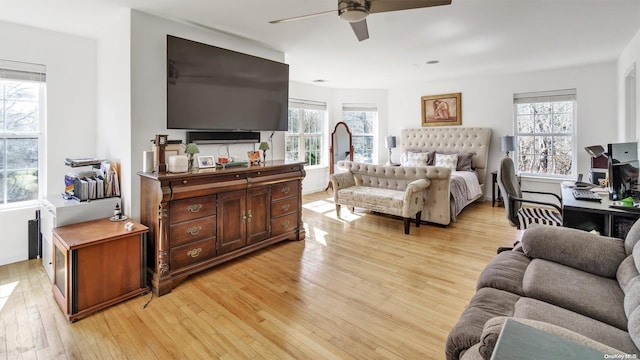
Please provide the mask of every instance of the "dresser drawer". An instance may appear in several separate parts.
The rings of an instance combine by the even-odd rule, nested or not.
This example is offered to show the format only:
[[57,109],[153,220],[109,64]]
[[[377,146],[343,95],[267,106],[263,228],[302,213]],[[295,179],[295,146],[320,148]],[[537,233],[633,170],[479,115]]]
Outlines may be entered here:
[[183,221],[214,215],[216,214],[216,195],[191,198],[182,200],[172,201],[170,204],[169,219],[171,224],[174,224]]
[[288,214],[295,213],[298,209],[298,196],[290,198],[271,202],[271,214],[272,218],[274,218]]
[[297,221],[298,217],[297,212],[292,214],[273,219],[271,221],[271,230],[272,236],[274,236],[295,230],[297,227]]
[[276,184],[272,186],[272,200],[276,200],[299,195],[298,192],[299,181],[295,180],[296,181],[289,181],[284,183]]
[[182,267],[197,263],[211,258],[215,256],[215,237],[213,237],[181,246],[170,249],[170,266],[173,272],[174,271]]
[[170,225],[170,247],[173,247],[189,243],[195,241],[215,236],[216,234],[216,215],[179,223],[178,224]]

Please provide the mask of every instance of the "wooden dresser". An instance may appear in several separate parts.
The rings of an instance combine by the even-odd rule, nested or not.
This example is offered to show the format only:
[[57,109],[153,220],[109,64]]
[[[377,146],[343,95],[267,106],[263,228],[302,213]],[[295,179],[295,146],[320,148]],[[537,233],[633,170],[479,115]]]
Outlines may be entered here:
[[188,173],[138,173],[141,179],[141,222],[150,228],[148,247],[147,268],[152,290],[156,295],[163,295],[169,292],[188,276],[243,255],[284,240],[303,240],[305,235],[302,219],[301,185],[305,174],[303,162],[274,161],[258,166],[218,169],[195,169]]

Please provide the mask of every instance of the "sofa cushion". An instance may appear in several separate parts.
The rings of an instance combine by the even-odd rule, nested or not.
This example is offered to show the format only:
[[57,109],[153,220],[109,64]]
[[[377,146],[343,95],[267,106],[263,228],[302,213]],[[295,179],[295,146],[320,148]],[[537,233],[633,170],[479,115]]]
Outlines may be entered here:
[[477,289],[485,287],[489,287],[506,291],[519,295],[523,295],[522,285],[525,272],[531,260],[521,252],[517,251],[504,251],[495,256],[483,270],[480,275],[477,284]]
[[628,255],[632,253],[634,248],[636,244],[640,242],[640,221],[636,221],[627,234],[624,241],[625,245],[625,250],[627,254]]
[[524,253],[531,258],[545,259],[598,275],[614,279],[616,276],[617,268],[626,256],[623,242],[619,239],[601,236],[589,233],[582,230],[561,227],[541,226],[528,228],[522,235],[522,244]]
[[624,305],[624,309],[627,317],[630,317],[633,312],[640,306],[640,276],[639,276],[632,279],[627,287],[627,291],[625,292]]
[[544,301],[593,318],[624,330],[627,330],[627,319],[623,308],[624,294],[616,280],[602,277],[546,260],[538,259],[533,259],[525,272],[523,283],[524,294],[528,297]]
[[638,353],[638,350],[628,333],[620,329],[588,317],[557,306],[553,305],[537,300],[525,297],[521,297],[515,304],[514,317],[536,320],[546,322],[568,329],[604,344],[628,353],[633,354]]
[[634,343],[636,347],[640,349],[640,308],[636,308],[631,314],[629,318],[628,329],[629,334]]
[[491,288],[482,288],[475,293],[466,309],[463,312],[459,320],[450,332],[447,338],[445,352],[447,359],[452,360],[458,360],[460,356],[460,352],[478,343],[485,323],[488,319],[498,316],[512,316],[515,304],[520,297],[517,295],[504,291]]
[[616,275],[617,281],[622,289],[626,294],[629,285],[632,279],[640,275],[636,266],[634,259],[632,255],[630,255],[622,262],[618,268]]
[[493,353],[500,333],[507,319],[512,321],[516,321],[531,327],[591,348],[606,354],[618,354],[623,357],[626,354],[620,354],[619,350],[606,345],[570,330],[550,323],[529,319],[509,317],[496,317],[486,321],[481,338],[481,343],[478,350],[483,360],[489,360]]
[[368,186],[353,186],[338,191],[338,203],[343,204],[347,204],[351,206],[366,208],[375,211],[383,212],[388,214],[402,216],[403,203],[405,192],[403,191],[372,187]]

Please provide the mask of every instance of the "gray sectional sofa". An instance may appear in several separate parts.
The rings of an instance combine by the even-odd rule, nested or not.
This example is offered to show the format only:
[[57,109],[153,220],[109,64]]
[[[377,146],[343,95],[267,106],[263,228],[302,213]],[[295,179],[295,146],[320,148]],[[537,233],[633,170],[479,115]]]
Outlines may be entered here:
[[633,225],[625,240],[601,236],[575,229],[537,225],[523,232],[521,244],[511,251],[502,252],[492,259],[480,275],[477,285],[477,291],[449,335],[446,344],[446,358],[450,360],[467,359],[489,359],[505,319],[509,318],[596,349],[606,354],[617,354],[623,358],[640,358],[640,220]]

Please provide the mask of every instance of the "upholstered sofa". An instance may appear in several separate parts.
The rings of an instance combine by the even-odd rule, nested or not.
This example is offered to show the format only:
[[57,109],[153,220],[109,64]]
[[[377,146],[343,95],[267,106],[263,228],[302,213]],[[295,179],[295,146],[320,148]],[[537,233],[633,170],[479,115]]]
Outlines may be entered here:
[[356,207],[387,214],[402,217],[404,221],[404,233],[409,235],[409,220],[414,217],[417,228],[420,223],[420,215],[424,206],[425,192],[431,186],[431,181],[426,178],[427,168],[413,167],[402,167],[384,166],[362,163],[343,161],[339,161],[338,166],[343,172],[332,174],[331,180],[334,191],[334,199],[337,216],[340,217],[341,205],[347,206],[352,210]]
[[500,252],[482,271],[477,284],[477,291],[448,336],[445,352],[447,359],[490,359],[504,320],[510,318],[600,351],[604,354],[618,354],[616,358],[635,358],[640,355],[640,221],[635,223],[624,240],[607,237],[569,228],[535,225],[523,232],[521,244],[512,251]]

